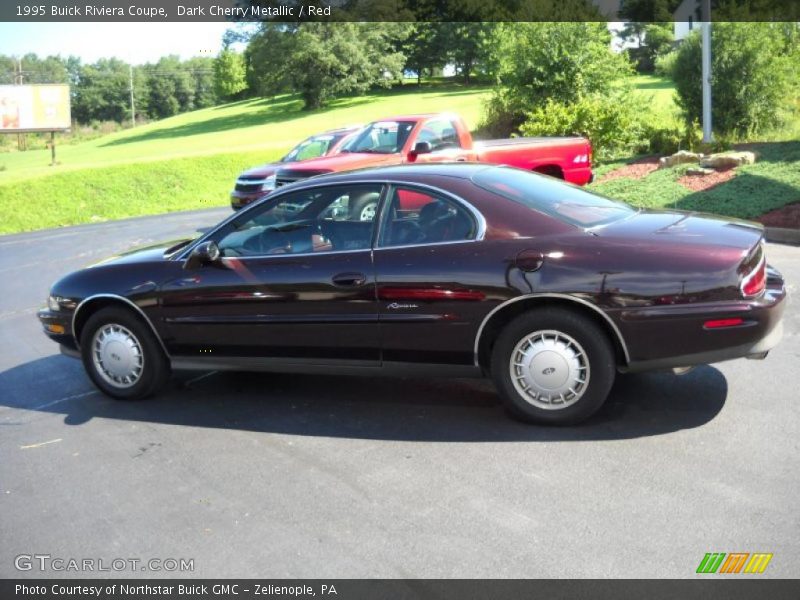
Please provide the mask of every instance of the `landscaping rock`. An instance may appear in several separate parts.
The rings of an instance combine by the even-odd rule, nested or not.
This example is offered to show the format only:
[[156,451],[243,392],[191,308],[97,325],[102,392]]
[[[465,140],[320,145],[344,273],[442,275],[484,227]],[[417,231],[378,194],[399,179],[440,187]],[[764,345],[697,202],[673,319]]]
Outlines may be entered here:
[[682,150],[670,156],[662,157],[659,161],[659,168],[668,168],[679,164],[692,163],[698,163],[704,155]]
[[703,176],[710,175],[716,172],[714,169],[710,169],[701,167],[691,167],[686,170],[686,175],[695,176]]
[[700,166],[706,168],[733,168],[748,164],[753,164],[756,158],[754,152],[745,151],[740,152],[729,152],[714,154],[703,158],[700,162]]

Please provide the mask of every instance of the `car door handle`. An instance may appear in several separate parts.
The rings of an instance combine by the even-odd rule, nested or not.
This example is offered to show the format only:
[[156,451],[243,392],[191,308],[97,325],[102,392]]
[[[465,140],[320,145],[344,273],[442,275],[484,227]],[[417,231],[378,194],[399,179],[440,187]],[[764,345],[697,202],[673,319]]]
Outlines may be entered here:
[[346,286],[350,287],[363,285],[366,281],[366,277],[363,273],[349,272],[334,275],[332,279],[333,284],[339,286]]

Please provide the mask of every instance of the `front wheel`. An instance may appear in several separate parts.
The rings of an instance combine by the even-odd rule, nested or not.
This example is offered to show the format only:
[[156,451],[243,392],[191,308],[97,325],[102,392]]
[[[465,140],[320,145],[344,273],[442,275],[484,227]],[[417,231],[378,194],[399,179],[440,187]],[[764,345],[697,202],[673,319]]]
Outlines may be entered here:
[[494,381],[512,415],[525,421],[549,424],[573,424],[587,419],[599,409],[606,399],[614,380],[615,372],[614,352],[606,333],[590,319],[573,311],[557,308],[546,308],[528,312],[516,318],[501,331],[493,351],[491,368]]
[[375,219],[377,212],[379,200],[379,194],[370,193],[354,200],[350,208],[351,219],[352,219],[364,222],[370,222]]
[[88,319],[81,334],[81,351],[84,368],[95,385],[107,395],[120,400],[139,400],[154,393],[165,384],[170,372],[168,360],[153,333],[144,322],[130,311],[121,307],[108,307],[97,312]]

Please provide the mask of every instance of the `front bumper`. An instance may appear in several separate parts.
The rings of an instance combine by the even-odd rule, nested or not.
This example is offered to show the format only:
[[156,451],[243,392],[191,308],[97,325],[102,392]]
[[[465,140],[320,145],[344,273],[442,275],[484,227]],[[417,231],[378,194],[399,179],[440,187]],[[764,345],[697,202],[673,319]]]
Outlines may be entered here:
[[[782,318],[785,306],[786,292],[783,276],[769,266],[766,291],[759,298],[723,303],[707,303],[623,310],[618,323],[625,339],[629,340],[630,362],[619,370],[630,372],[693,366],[743,358],[761,359],[780,342],[783,334]],[[710,319],[742,318],[742,325],[716,329],[706,329],[703,324]]]
[[68,313],[55,311],[46,308],[38,311],[37,316],[43,327],[44,333],[53,341],[70,350],[77,351],[78,347],[72,331],[72,313]]
[[231,206],[233,210],[238,210],[269,195],[270,192],[244,192],[233,190],[230,195],[231,201]]

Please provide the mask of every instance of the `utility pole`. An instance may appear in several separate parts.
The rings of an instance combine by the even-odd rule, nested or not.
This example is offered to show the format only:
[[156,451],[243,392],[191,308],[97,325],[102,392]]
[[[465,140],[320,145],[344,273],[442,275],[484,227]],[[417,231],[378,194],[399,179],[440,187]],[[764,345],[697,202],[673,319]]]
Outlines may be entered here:
[[702,29],[702,113],[703,143],[710,143],[713,141],[712,118],[711,64],[711,11],[710,0],[702,0],[702,14],[703,18]]
[[133,73],[133,69],[132,64],[129,64],[129,84],[130,100],[131,122],[132,127],[135,127],[136,124],[135,119],[134,94]]
[[[20,58],[17,58],[16,70],[15,75],[15,85],[23,85],[24,77]],[[22,151],[26,150],[26,136],[22,133],[17,133],[18,141],[18,150]]]

